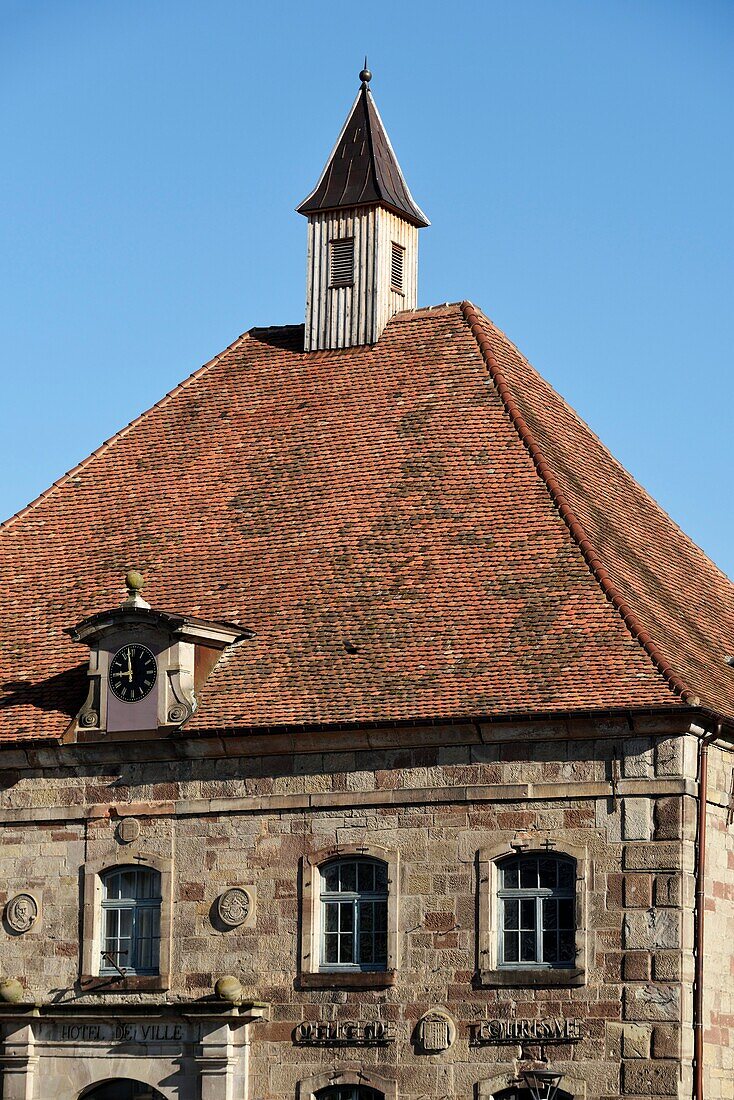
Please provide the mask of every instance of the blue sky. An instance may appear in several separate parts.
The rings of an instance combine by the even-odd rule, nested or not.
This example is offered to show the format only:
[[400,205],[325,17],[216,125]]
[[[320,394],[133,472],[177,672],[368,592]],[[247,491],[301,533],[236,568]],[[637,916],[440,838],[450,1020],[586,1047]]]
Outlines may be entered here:
[[2,406],[0,512],[6,518],[248,327],[303,320],[306,222],[293,211],[315,182],[356,92],[364,52],[369,53],[373,92],[414,195],[434,224],[421,234],[420,304],[471,299],[493,318],[676,520],[730,575],[734,574],[734,519],[729,499],[732,380],[731,324],[734,265],[734,155],[730,108],[734,98],[734,5],[724,0],[541,0],[494,2],[251,3],[215,0],[0,0],[0,139],[5,157],[0,182],[0,306]]

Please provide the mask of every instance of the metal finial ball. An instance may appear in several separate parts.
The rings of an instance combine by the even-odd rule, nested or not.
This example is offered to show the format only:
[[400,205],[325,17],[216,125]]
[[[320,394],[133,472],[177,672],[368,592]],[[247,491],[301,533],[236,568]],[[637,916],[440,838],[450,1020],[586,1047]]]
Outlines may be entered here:
[[140,591],[144,586],[144,577],[137,571],[131,570],[127,573],[125,583],[129,591]]
[[370,70],[365,68],[359,73],[359,78],[363,84],[368,84],[372,78],[372,74]]

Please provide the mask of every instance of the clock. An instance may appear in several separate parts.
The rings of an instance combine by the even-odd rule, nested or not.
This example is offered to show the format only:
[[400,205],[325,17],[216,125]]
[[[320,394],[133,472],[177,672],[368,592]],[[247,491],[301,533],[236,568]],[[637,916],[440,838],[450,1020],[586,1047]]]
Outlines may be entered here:
[[157,676],[157,665],[155,656],[147,647],[139,643],[129,643],[116,652],[110,661],[108,678],[110,690],[120,700],[127,703],[138,702],[147,696],[154,686]]

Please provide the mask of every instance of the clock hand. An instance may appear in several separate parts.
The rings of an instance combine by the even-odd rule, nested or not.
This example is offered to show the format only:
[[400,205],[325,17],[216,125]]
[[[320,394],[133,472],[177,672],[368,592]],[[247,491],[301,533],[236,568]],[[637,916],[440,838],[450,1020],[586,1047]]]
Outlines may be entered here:
[[133,673],[131,661],[131,651],[128,647],[127,654],[128,668],[127,673],[130,683],[133,678]]

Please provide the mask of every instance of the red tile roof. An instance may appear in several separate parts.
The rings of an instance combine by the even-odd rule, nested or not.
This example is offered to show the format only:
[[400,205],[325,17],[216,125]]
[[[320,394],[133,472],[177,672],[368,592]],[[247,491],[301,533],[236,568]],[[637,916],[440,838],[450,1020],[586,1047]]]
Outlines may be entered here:
[[86,651],[63,634],[64,628],[123,599],[125,571],[134,565],[147,575],[146,598],[158,609],[240,622],[257,633],[225,654],[207,683],[190,731],[644,708],[676,708],[696,697],[709,709],[734,718],[734,672],[724,661],[734,635],[734,588],[617,463],[594,435],[486,318],[468,304],[399,314],[375,346],[303,354],[301,327],[251,330],[0,528],[0,567],[6,579],[0,623],[0,735],[6,739],[59,737],[83,701]]

